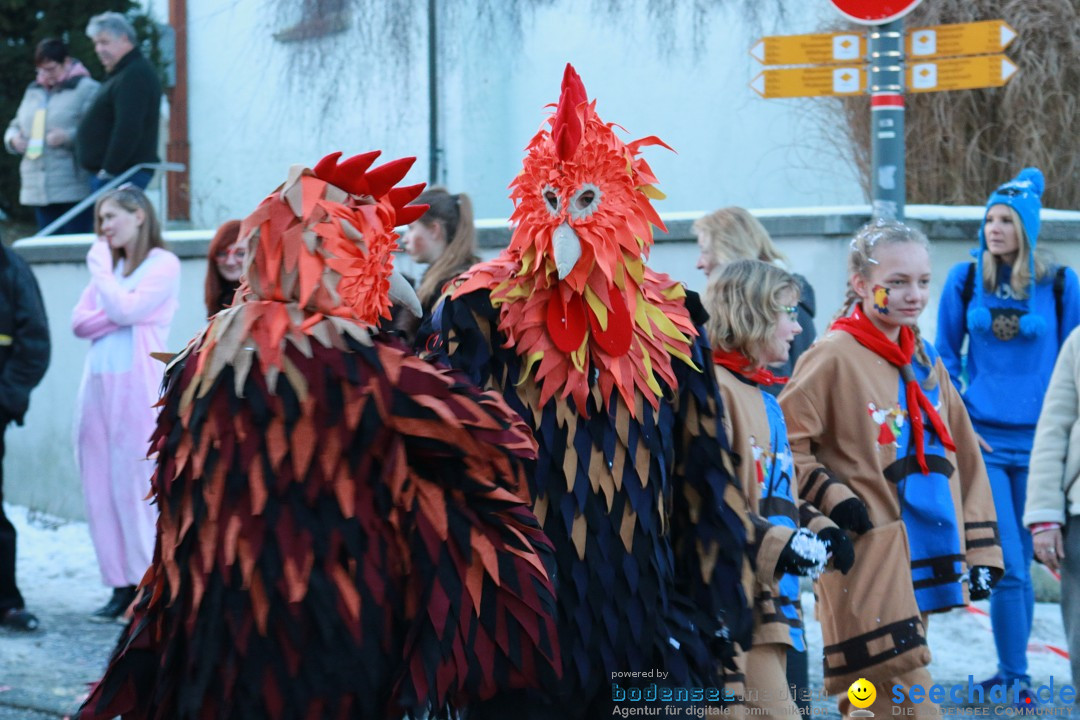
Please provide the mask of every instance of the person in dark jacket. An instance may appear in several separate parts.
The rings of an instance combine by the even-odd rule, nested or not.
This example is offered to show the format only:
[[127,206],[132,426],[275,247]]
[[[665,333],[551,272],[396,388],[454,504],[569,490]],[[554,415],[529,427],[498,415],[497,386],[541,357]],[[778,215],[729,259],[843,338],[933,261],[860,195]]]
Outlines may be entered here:
[[38,628],[39,620],[27,610],[16,583],[15,571],[16,549],[16,531],[3,511],[3,476],[4,432],[10,421],[21,425],[28,405],[30,391],[39,383],[48,366],[50,350],[49,332],[44,307],[39,288],[32,272],[24,261],[0,243],[0,626],[17,630],[32,631]]
[[[90,186],[95,190],[136,164],[158,162],[158,140],[160,116],[161,86],[156,71],[136,46],[136,37],[133,27],[121,13],[105,12],[91,18],[85,32],[93,40],[95,51],[106,71],[106,78],[78,128],[76,144],[77,157],[83,167],[94,174]],[[144,190],[153,176],[152,171],[143,169],[134,174],[129,181]]]

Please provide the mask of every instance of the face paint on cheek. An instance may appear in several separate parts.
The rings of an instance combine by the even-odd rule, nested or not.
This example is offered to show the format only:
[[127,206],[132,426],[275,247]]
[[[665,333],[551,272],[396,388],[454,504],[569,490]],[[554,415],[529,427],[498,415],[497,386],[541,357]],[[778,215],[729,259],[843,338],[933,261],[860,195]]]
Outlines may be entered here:
[[888,304],[889,289],[883,286],[878,285],[874,285],[872,289],[874,309],[881,314],[885,315],[889,315]]

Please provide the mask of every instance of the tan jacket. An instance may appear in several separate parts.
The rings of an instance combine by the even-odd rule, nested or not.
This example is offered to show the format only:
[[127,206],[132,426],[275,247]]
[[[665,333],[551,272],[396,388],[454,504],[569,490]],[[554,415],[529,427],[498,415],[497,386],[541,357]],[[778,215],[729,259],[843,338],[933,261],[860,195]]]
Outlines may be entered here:
[[1023,519],[1025,525],[1043,522],[1065,523],[1066,515],[1080,515],[1080,483],[1076,482],[1080,472],[1080,412],[1080,327],[1069,335],[1059,353],[1042,406],[1030,459],[1027,498]]
[[[906,477],[904,492],[920,492],[919,475],[913,451],[898,453],[898,443],[908,421],[902,398],[899,371],[845,332],[832,331],[822,338],[802,356],[780,400],[785,415],[801,493],[827,515],[847,498],[858,497],[866,504],[874,529],[855,539],[855,565],[846,577],[833,572],[822,577],[817,586],[825,647],[826,690],[837,693],[859,677],[886,679],[929,663],[929,658],[913,574],[922,577],[919,588],[955,585],[957,560],[963,577],[972,565],[1003,568],[992,495],[981,455],[967,412],[940,359],[934,359],[934,371],[922,382],[930,397],[939,389],[938,411],[957,447],[957,453],[938,447],[930,461],[933,473],[947,478],[947,498],[951,498],[957,528],[959,556],[943,556],[940,563],[912,563],[907,518],[902,517],[899,481]],[[967,584],[962,584],[962,601],[967,602]],[[939,541],[954,544],[947,536]]]
[[[789,515],[797,526],[804,526],[815,532],[827,527],[836,527],[833,523],[814,509],[810,503],[800,499],[795,475],[791,475],[791,494],[797,501],[788,507],[786,501],[763,506],[759,472],[760,453],[769,451],[771,430],[762,392],[758,386],[743,382],[735,373],[716,365],[715,372],[724,407],[724,428],[733,450],[738,457],[736,476],[750,510],[758,516],[754,521],[760,532],[750,548],[755,569],[754,598],[755,621],[753,635],[753,644],[776,643],[792,645],[789,626],[801,627],[801,607],[796,597],[794,604],[800,619],[796,626],[784,619],[777,606],[778,582],[777,565],[781,552],[794,533],[794,529],[770,523],[763,516]],[[780,458],[769,458],[770,463],[781,462]]]
[[27,206],[41,206],[58,203],[74,203],[90,194],[89,173],[78,165],[75,159],[73,145],[77,127],[94,97],[99,85],[95,80],[85,76],[72,78],[49,91],[36,83],[29,84],[15,115],[4,134],[4,144],[8,152],[15,153],[12,140],[18,134],[30,139],[34,115],[40,109],[46,109],[46,133],[53,130],[63,131],[69,138],[67,142],[57,146],[45,145],[43,153],[33,160],[23,155],[20,165],[20,204]]

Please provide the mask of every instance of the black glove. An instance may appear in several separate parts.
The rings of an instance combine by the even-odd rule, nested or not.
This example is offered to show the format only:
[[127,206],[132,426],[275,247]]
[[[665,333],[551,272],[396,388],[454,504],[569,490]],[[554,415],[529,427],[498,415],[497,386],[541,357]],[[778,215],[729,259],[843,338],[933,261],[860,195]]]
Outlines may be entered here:
[[778,573],[815,577],[822,572],[827,561],[827,554],[826,545],[814,533],[802,527],[794,533],[781,552],[777,564]]
[[969,596],[971,600],[983,600],[990,597],[992,588],[998,581],[1003,574],[1002,570],[985,566],[972,566],[969,571]]
[[855,552],[853,544],[845,531],[837,527],[827,527],[818,532],[818,536],[825,544],[831,556],[832,564],[835,569],[839,570],[846,575],[853,565],[855,558]]
[[860,499],[854,497],[843,501],[836,506],[829,515],[830,519],[842,529],[851,531],[861,535],[873,528],[866,506]]

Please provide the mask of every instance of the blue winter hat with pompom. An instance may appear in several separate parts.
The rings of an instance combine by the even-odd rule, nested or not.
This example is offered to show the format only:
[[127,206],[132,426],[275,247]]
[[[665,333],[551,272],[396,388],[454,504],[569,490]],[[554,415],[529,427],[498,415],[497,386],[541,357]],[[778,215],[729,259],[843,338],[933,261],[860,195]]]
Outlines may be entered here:
[[1034,256],[1040,225],[1041,198],[1045,187],[1044,176],[1038,168],[1029,167],[1024,169],[1013,179],[1000,186],[990,195],[979,231],[980,246],[976,253],[977,263],[975,287],[977,291],[972,305],[967,313],[968,329],[983,332],[990,330],[992,322],[991,314],[983,301],[983,257],[987,248],[984,232],[986,215],[992,206],[1004,205],[1013,209],[1020,218],[1028,247],[1028,260],[1032,286],[1029,291],[1027,301],[1027,313],[1020,318],[1020,333],[1026,337],[1038,336],[1046,329],[1046,319],[1031,312],[1031,301],[1034,294],[1035,273]]

